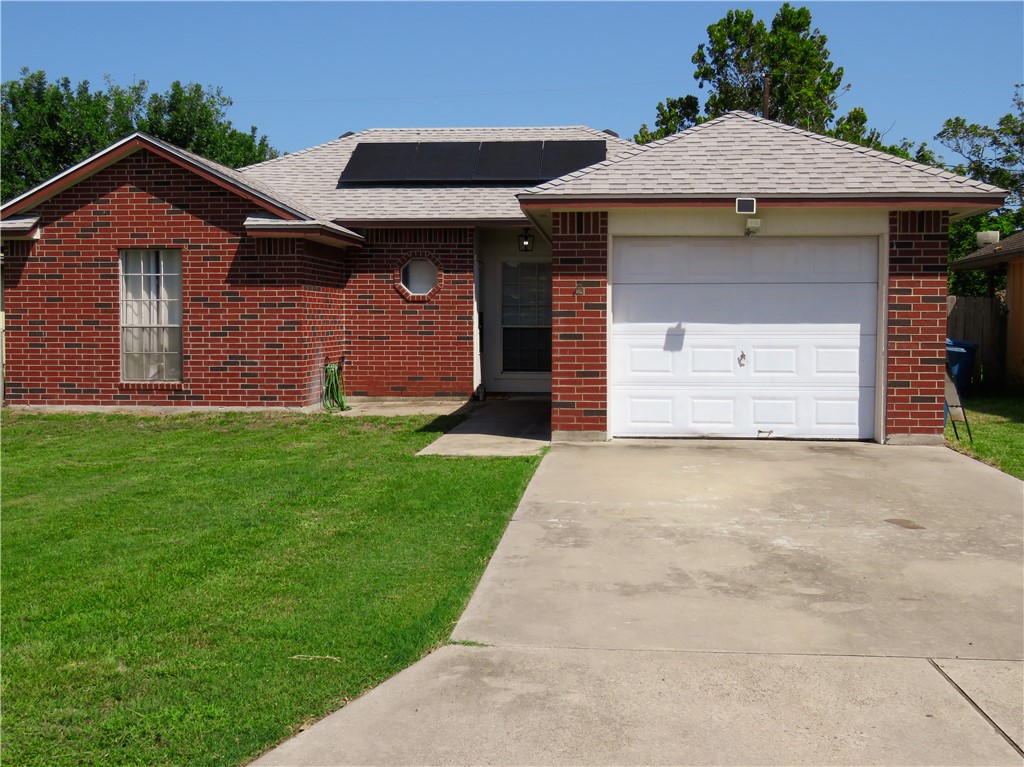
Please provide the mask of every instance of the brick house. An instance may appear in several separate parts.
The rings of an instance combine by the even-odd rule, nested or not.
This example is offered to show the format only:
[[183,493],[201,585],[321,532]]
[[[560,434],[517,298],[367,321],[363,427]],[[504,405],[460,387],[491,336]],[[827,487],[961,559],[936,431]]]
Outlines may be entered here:
[[737,112],[643,147],[588,128],[370,130],[237,171],[140,134],[129,137],[2,207],[7,338],[6,403],[19,406],[317,407],[324,363],[343,359],[349,395],[467,398],[478,391],[552,393],[552,428],[557,438],[602,439],[618,436],[776,436],[914,441],[941,440],[947,226],[951,219],[999,207],[1006,193],[979,182]]

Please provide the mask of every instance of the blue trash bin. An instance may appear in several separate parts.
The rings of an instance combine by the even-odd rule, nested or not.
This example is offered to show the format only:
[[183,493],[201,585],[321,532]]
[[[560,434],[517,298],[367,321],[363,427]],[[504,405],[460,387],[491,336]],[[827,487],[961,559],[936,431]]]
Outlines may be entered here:
[[967,396],[977,352],[979,345],[967,340],[946,338],[946,352],[957,388],[961,396]]

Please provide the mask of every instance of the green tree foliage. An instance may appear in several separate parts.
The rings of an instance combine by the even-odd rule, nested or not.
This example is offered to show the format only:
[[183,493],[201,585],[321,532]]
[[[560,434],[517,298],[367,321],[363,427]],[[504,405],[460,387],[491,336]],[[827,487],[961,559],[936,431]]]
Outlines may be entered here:
[[225,116],[232,102],[220,88],[174,82],[166,93],[149,93],[146,81],[124,87],[107,80],[105,89],[93,91],[86,80],[73,86],[67,76],[49,83],[45,73],[22,69],[20,79],[3,82],[0,91],[0,149],[3,167],[0,176],[0,199],[13,198],[136,130],[142,131],[223,164],[238,167],[274,158],[279,154],[253,126],[248,132],[237,130]]
[[[700,88],[710,88],[705,110],[707,118],[714,118],[731,110],[740,109],[807,130],[823,132],[832,120],[836,106],[836,94],[842,82],[843,68],[835,69],[830,59],[826,36],[811,26],[811,14],[808,9],[783,3],[768,30],[762,20],[754,21],[753,11],[731,11],[721,20],[708,28],[709,43],[699,45],[691,61],[697,67],[694,76]],[[769,108],[764,110],[766,82]]]
[[[827,46],[827,37],[813,27],[809,9],[784,3],[775,16],[769,29],[751,10],[730,10],[724,18],[707,28],[708,42],[699,45],[691,60],[695,66],[694,77],[701,89],[709,89],[703,116],[698,115],[696,96],[667,100],[659,104],[655,130],[651,131],[644,124],[634,138],[639,144],[657,139],[733,110],[741,110],[816,132],[824,132],[833,120],[837,95],[843,79],[843,68],[834,68]],[[767,94],[768,110],[763,109]]]
[[[963,258],[977,249],[975,234],[980,231],[1000,231],[1004,237],[1024,228],[1024,85],[1017,85],[1014,92],[1011,111],[999,119],[994,127],[970,123],[960,116],[946,120],[936,139],[943,145],[960,156],[961,162],[950,170],[1001,187],[1009,192],[1006,207],[994,212],[950,223],[949,262]],[[973,272],[950,272],[949,291],[956,295],[986,295],[989,287],[986,274]],[[1000,288],[1005,280],[1000,280],[995,287]]]
[[658,139],[668,136],[697,124],[700,111],[699,101],[696,96],[690,95],[679,99],[669,98],[658,104],[654,132],[650,131],[645,123],[634,137],[634,141],[639,144],[646,144]]

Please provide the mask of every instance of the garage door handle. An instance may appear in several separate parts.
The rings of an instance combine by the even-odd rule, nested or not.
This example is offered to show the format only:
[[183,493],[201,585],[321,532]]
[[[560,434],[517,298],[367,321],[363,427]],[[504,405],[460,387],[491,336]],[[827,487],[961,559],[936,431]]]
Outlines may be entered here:
[[741,367],[745,366],[746,359],[746,355],[745,352],[741,352],[738,359],[739,366]]

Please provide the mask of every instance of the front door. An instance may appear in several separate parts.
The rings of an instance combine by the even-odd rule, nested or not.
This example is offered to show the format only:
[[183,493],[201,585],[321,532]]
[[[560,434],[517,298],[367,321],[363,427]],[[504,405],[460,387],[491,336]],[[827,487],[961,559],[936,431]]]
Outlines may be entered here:
[[485,276],[484,281],[485,303],[483,340],[484,382],[489,392],[551,392],[551,256],[528,254],[493,256],[485,261]]

